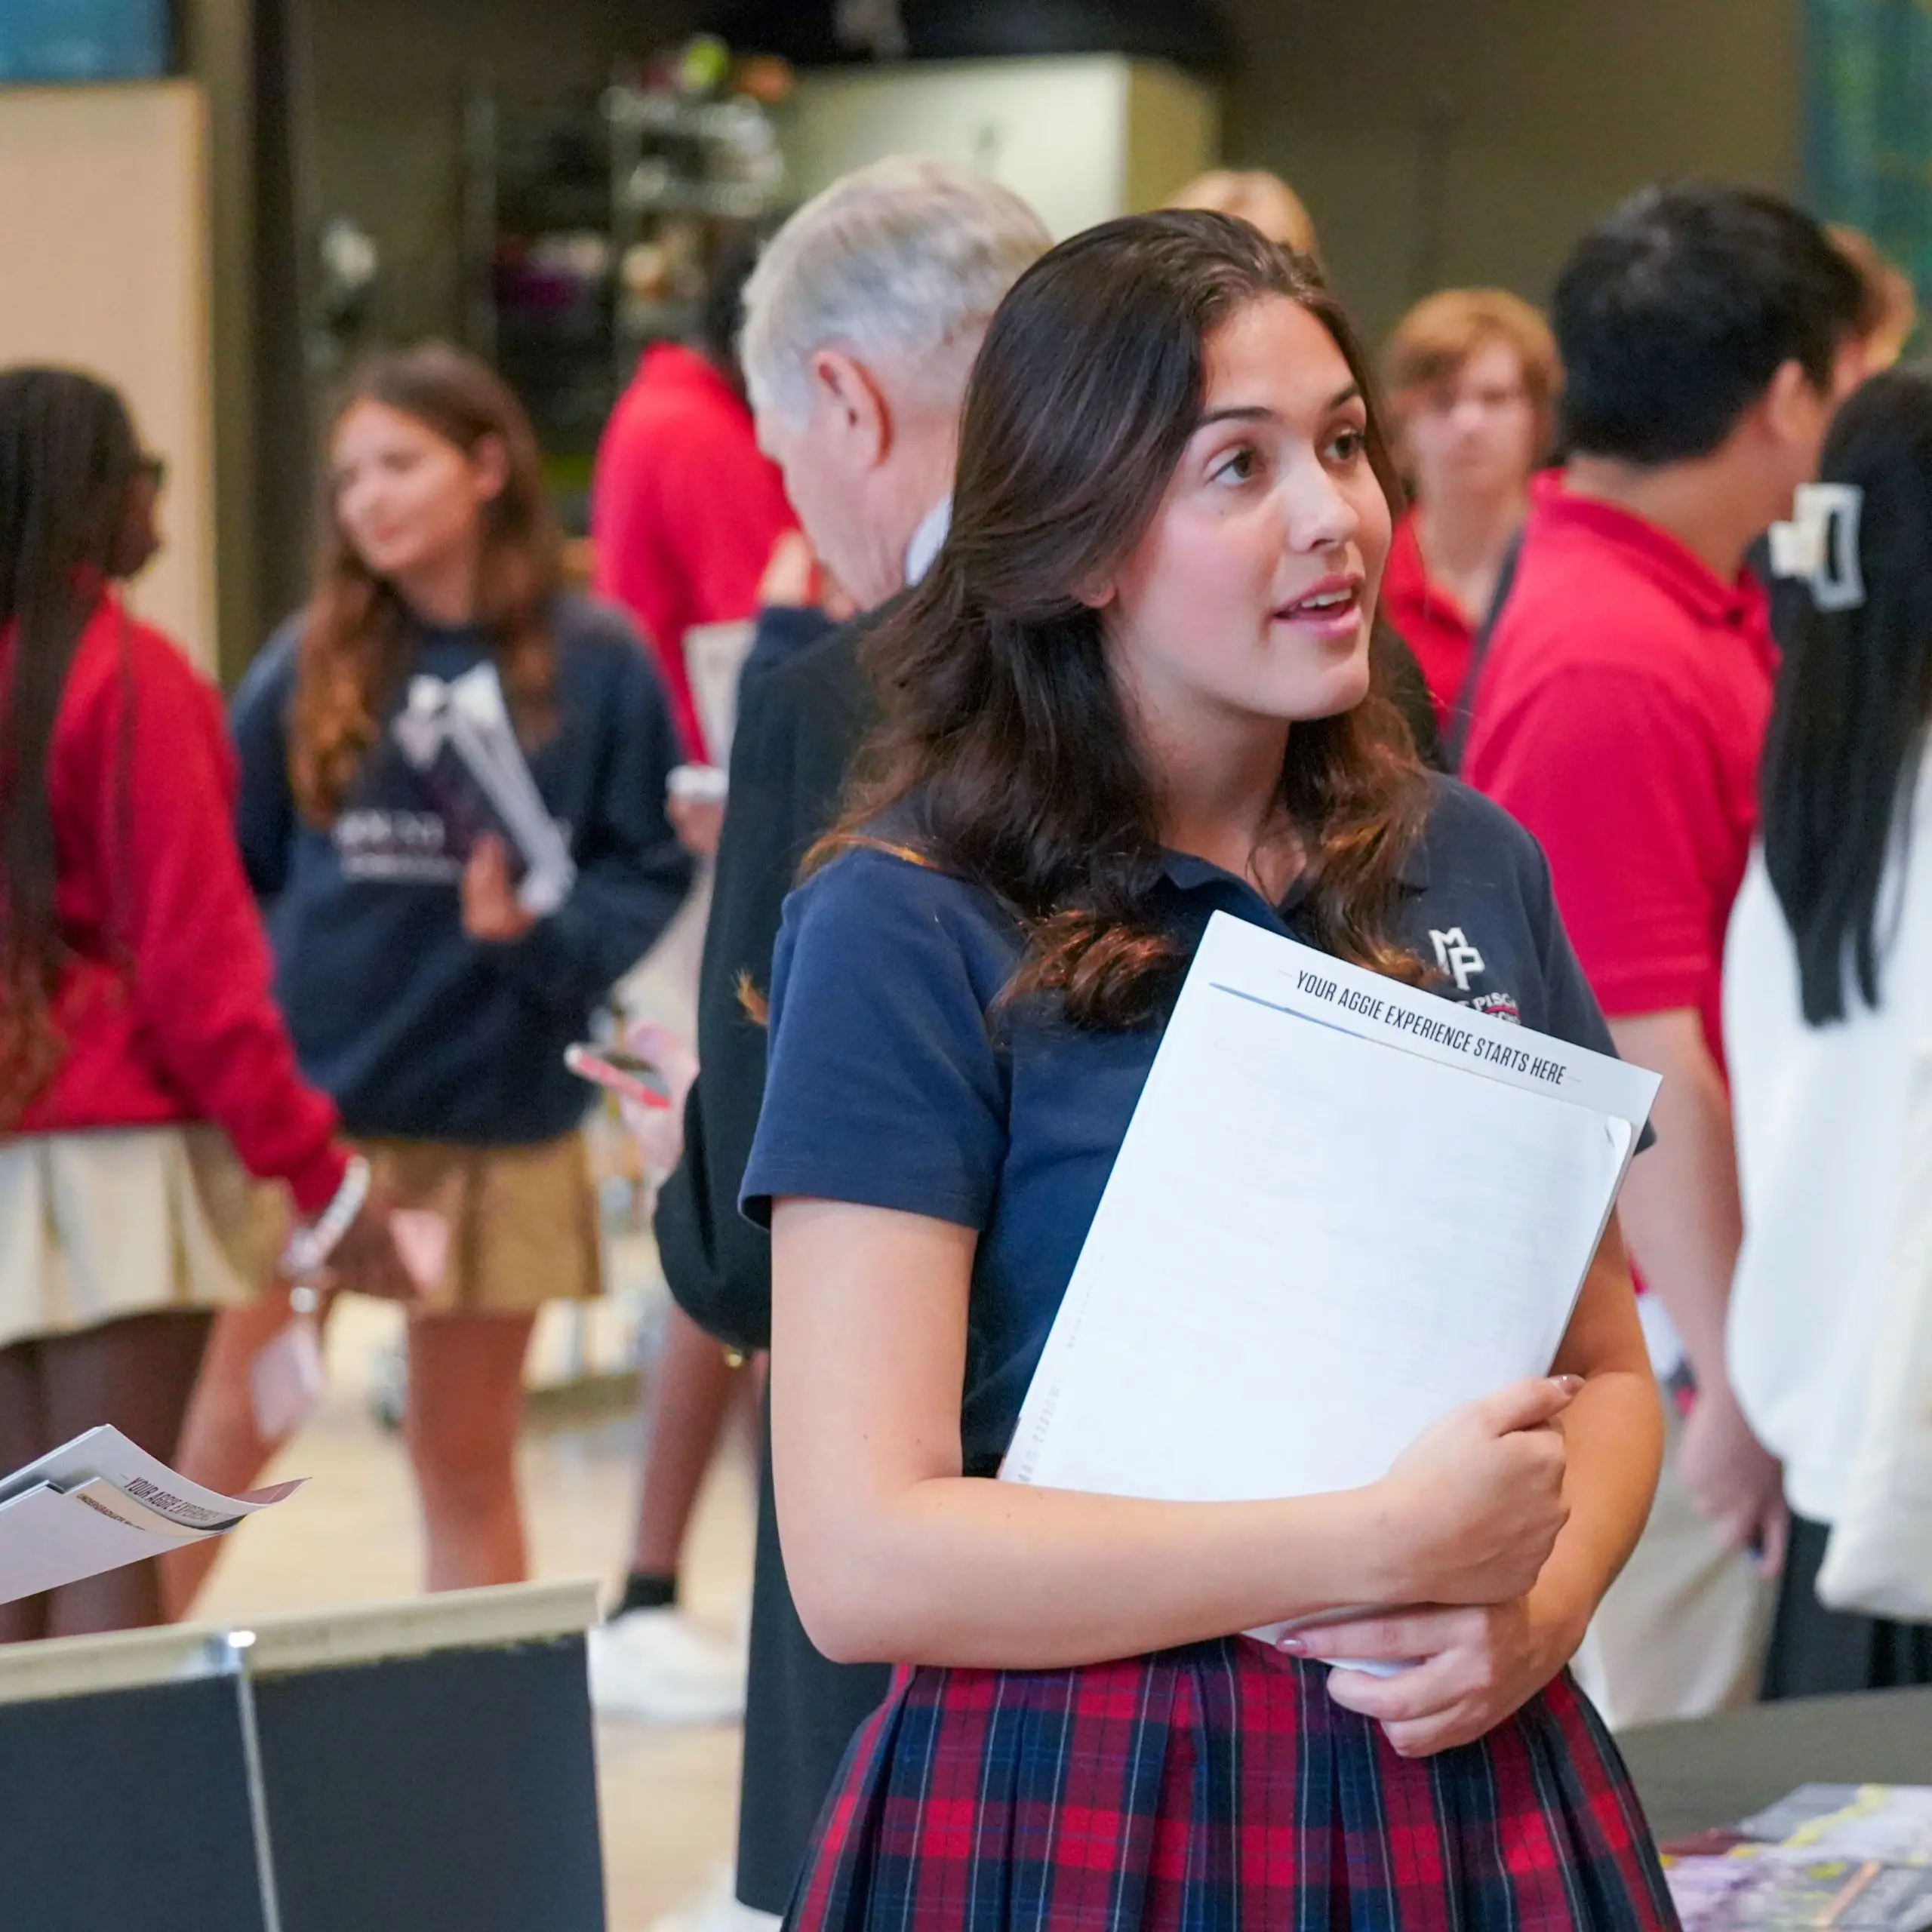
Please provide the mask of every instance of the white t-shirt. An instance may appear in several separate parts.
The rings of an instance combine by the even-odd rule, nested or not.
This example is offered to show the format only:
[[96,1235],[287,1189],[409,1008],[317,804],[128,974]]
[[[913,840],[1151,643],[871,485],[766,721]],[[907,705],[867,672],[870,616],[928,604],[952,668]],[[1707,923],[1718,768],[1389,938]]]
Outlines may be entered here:
[[1758,851],[1754,853],[1731,920],[1724,968],[1724,1020],[1746,1229],[1730,1306],[1727,1350],[1734,1386],[1754,1432],[1784,1462],[1786,1496],[1797,1515],[1825,1524],[1836,1521],[1865,1407],[1883,1281],[1898,1216],[1911,1051],[1932,1050],[1932,788],[1922,761],[1905,838],[1895,847],[1880,898],[1880,1005],[1869,1007],[1848,971],[1844,1020],[1813,1029],[1803,1019],[1795,945]]

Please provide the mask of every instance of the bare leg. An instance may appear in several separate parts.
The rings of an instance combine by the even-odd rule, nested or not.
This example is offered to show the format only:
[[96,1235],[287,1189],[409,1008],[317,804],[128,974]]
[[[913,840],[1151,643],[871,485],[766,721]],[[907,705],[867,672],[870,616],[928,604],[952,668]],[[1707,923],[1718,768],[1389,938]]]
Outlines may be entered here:
[[[99,1423],[110,1422],[149,1453],[172,1463],[213,1319],[208,1311],[172,1309],[125,1318],[78,1333],[42,1338],[38,1344],[48,1429],[55,1443]],[[155,1563],[143,1561],[52,1592],[48,1615],[48,1635],[57,1636],[149,1626],[165,1619],[161,1583]]]
[[[57,1446],[46,1421],[38,1343],[29,1340],[0,1349],[0,1473],[11,1473]],[[0,1643],[31,1641],[46,1635],[49,1595],[42,1593],[0,1605]]]
[[535,1315],[456,1312],[418,1316],[409,1325],[408,1393],[403,1432],[421,1497],[428,1549],[428,1588],[439,1590],[519,1581],[527,1574],[527,1555],[515,1481],[514,1454],[522,1405],[522,1367]]
[[[277,1284],[249,1306],[224,1310],[217,1318],[182,1434],[177,1468],[192,1479],[225,1494],[237,1494],[253,1487],[281,1444],[261,1438],[256,1428],[249,1377],[254,1356],[291,1319],[287,1287]],[[171,1554],[161,1561],[165,1607],[171,1621],[186,1616],[227,1540],[214,1537]]]
[[651,1420],[641,1460],[639,1504],[630,1567],[638,1575],[669,1578],[677,1574],[688,1526],[739,1378],[720,1346],[673,1303],[663,1350],[649,1391]]

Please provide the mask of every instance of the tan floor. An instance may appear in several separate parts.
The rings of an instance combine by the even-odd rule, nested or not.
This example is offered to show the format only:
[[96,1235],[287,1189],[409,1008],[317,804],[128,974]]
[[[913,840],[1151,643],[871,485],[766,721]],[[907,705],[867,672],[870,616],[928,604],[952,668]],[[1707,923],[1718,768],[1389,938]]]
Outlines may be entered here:
[[[346,1304],[331,1328],[331,1393],[324,1411],[276,1464],[274,1477],[309,1476],[310,1486],[286,1506],[238,1532],[195,1614],[214,1619],[408,1594],[420,1586],[420,1560],[412,1487],[398,1441],[372,1418],[367,1399],[368,1362],[388,1318],[369,1304]],[[672,1727],[606,1721],[598,1727],[599,1774],[611,1932],[643,1932],[657,1915],[685,1901],[731,1854],[740,1740],[736,1727]],[[537,1577],[614,1577],[622,1566],[632,1502],[636,1426],[631,1419],[552,1420],[540,1405],[521,1452],[520,1474]],[[724,1626],[740,1616],[749,1585],[752,1502],[747,1459],[739,1451],[715,1471],[695,1521],[686,1567],[687,1596],[694,1614]]]

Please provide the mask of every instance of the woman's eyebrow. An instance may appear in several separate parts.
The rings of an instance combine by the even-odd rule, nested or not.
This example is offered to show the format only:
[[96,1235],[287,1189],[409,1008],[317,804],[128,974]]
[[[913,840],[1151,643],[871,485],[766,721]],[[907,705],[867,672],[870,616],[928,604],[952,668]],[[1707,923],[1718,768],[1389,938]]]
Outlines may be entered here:
[[[1197,424],[1197,430],[1225,421],[1272,421],[1278,420],[1277,412],[1264,405],[1229,405],[1204,411]],[[1322,413],[1328,414],[1361,398],[1361,390],[1359,383],[1352,382],[1324,401]]]

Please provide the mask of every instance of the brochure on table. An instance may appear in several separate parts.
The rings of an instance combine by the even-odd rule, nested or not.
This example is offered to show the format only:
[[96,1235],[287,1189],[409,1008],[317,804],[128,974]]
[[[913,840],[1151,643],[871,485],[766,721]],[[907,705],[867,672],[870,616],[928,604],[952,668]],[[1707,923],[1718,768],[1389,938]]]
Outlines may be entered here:
[[1800,1927],[1838,1928],[1839,1932],[1924,1932],[1932,1925],[1932,1786],[1817,1785],[1802,1786],[1771,1807],[1731,1827],[1663,1847],[1666,1879],[1685,1932],[1777,1932]]

